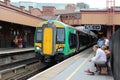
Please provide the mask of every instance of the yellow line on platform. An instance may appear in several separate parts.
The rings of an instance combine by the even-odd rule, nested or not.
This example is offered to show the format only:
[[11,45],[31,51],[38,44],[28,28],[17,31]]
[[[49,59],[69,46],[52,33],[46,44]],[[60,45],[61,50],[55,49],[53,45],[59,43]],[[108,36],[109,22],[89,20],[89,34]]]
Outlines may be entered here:
[[79,67],[75,69],[74,72],[72,72],[68,78],[65,80],[70,80],[79,70],[88,60],[93,54],[91,54],[86,58],[88,59],[86,59],[78,66]]

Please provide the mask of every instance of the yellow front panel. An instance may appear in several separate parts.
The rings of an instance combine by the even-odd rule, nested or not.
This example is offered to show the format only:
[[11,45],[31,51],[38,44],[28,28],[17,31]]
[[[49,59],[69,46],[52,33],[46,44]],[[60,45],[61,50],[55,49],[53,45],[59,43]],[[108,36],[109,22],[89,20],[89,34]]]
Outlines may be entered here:
[[52,28],[45,28],[44,30],[43,43],[44,41],[43,46],[43,54],[52,54]]

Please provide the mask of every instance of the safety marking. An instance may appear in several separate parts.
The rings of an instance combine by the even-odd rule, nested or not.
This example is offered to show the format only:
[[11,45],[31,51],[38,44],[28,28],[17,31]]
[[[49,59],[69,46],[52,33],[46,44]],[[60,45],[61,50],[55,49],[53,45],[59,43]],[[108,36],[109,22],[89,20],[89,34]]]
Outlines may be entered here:
[[74,59],[77,59],[83,56],[84,53],[84,55],[89,51],[85,52],[87,51],[84,51],[80,53],[79,56],[78,56]]
[[74,72],[72,72],[68,78],[65,80],[70,80],[79,70],[88,60],[89,58],[90,60],[90,57],[94,54],[90,54],[87,58],[88,59],[86,59],[80,64],[78,68],[76,68]]

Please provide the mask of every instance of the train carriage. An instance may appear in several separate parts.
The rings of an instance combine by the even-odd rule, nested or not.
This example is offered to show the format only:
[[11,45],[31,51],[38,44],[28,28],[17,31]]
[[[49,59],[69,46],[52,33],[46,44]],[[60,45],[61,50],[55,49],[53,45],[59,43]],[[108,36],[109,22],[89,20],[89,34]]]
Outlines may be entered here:
[[[46,21],[42,23],[39,24],[36,29],[34,40],[34,47],[37,58],[41,60],[43,62],[49,62],[54,61],[58,62],[62,60],[80,50],[80,46],[83,44],[84,45],[89,44],[84,41],[88,41],[88,34],[86,34],[77,30],[70,26],[66,24],[59,21],[53,20],[49,20],[51,21]],[[87,40],[82,41],[82,39],[85,39],[86,38]],[[81,40],[82,42],[82,43],[80,42]]]

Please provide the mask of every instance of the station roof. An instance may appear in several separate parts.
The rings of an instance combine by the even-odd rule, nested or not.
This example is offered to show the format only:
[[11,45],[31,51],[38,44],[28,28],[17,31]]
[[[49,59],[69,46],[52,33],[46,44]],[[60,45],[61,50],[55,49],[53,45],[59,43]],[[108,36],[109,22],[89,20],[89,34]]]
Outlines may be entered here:
[[30,13],[30,11],[23,10],[25,9],[20,7],[21,8],[19,8],[12,5],[11,5],[9,0],[5,0],[5,2],[0,1],[0,20],[3,21],[14,23],[19,24],[30,26],[34,26],[32,27],[36,26],[36,24],[42,21],[45,21],[45,19],[35,16]]

